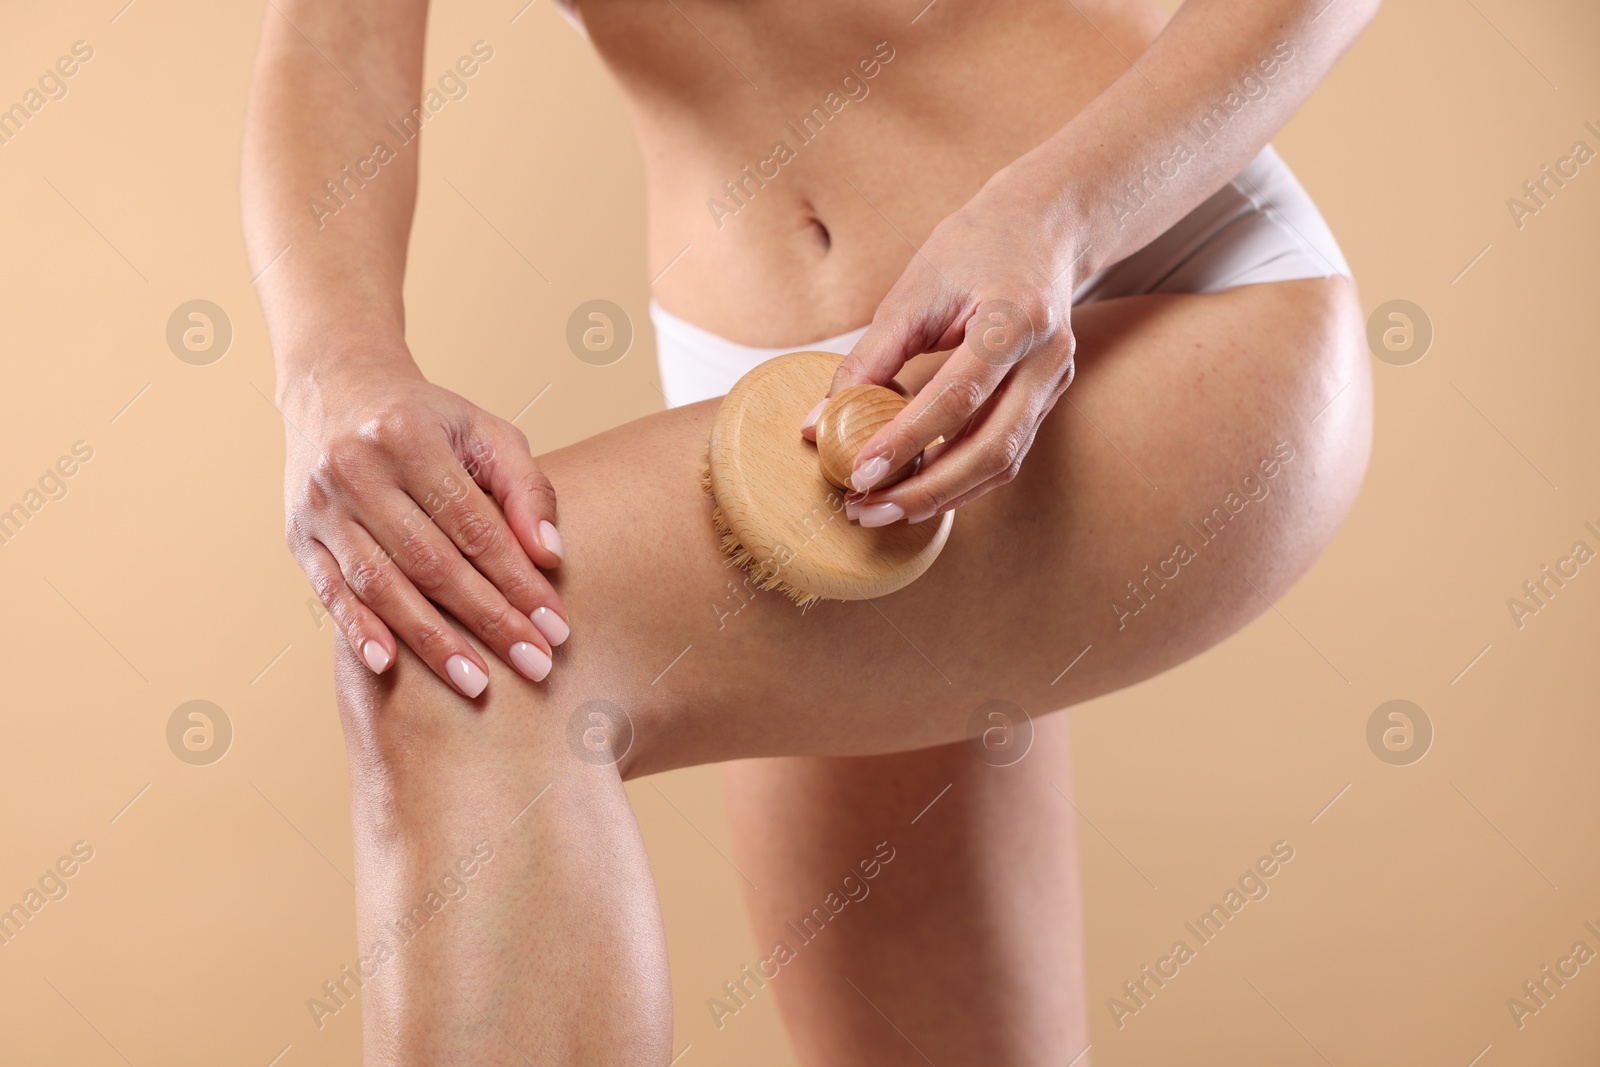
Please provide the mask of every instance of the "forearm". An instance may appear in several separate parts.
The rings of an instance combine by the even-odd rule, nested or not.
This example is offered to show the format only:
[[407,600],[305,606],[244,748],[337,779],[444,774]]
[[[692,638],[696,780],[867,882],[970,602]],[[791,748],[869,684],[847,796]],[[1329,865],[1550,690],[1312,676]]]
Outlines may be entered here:
[[1128,71],[1051,138],[1001,172],[1013,194],[1032,200],[1053,248],[1060,280],[1073,283],[1143,247],[1238,173],[1294,114],[1375,13],[1378,0],[1189,0]]
[[241,182],[246,244],[277,360],[280,397],[294,383],[355,361],[406,362],[402,285],[417,179],[417,142],[402,143],[396,132],[417,106],[426,4],[410,0],[402,4],[377,5],[280,2],[267,8],[248,111]]

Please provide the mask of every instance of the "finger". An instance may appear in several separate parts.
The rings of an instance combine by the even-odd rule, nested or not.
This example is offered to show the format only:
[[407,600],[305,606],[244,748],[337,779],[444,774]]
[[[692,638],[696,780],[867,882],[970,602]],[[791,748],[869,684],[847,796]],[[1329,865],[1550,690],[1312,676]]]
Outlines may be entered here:
[[970,431],[973,423],[971,419],[952,437],[940,436],[924,450],[922,462],[924,466],[936,460],[938,456],[947,451]]
[[865,526],[879,526],[905,517],[909,521],[922,521],[1014,479],[1042,421],[1060,394],[1057,384],[1068,372],[1064,369],[1050,369],[1042,359],[1036,368],[1022,368],[997,391],[990,404],[964,435],[940,451],[935,461],[926,461],[916,474],[882,492],[870,494],[861,504],[859,521]]
[[[485,494],[475,482],[467,480],[470,468],[431,474],[426,463],[415,463],[401,473],[401,487],[423,506],[406,518],[407,528],[437,525],[459,554],[484,576],[508,603],[528,617],[551,645],[559,645],[571,633],[564,604],[545,576],[532,564],[495,501]],[[478,455],[488,454],[488,449],[477,451]]]
[[402,517],[398,523],[387,528],[385,549],[418,592],[449,612],[504,660],[533,681],[542,681],[550,669],[550,643],[528,615],[511,604],[490,581],[465,558],[441,528],[421,516],[418,509],[404,510],[412,502],[397,490],[389,495],[388,513]]
[[825,397],[813,407],[803,419],[800,430],[802,437],[806,440],[815,442],[816,438],[816,425],[829,397]]
[[962,349],[949,358],[934,376],[900,413],[866,442],[856,455],[851,482],[858,491],[869,491],[889,474],[909,462],[940,437],[954,438],[988,401],[1004,378],[1008,368],[991,366]]
[[526,435],[511,423],[486,417],[479,429],[479,438],[463,464],[476,483],[494,497],[523,550],[539,569],[553,569],[563,563],[564,547],[556,522],[556,494],[553,486],[534,460]]
[[[816,426],[825,407],[831,398],[831,395],[818,402],[804,418],[801,428],[801,435],[804,439],[815,442],[816,438]],[[883,385],[910,400],[912,395],[902,383],[896,379],[892,378]]]
[[932,519],[947,512],[951,512],[1003,485],[1012,480],[1009,476],[998,475],[943,505],[933,512],[910,516],[906,520],[907,524],[911,525]]
[[[953,333],[959,337],[960,302],[954,297],[954,289],[920,252],[876,309],[872,323],[837,369],[827,396],[856,384],[888,384],[910,359],[924,352],[939,350],[940,342]],[[821,411],[821,402],[804,418],[800,432],[807,440],[815,440],[815,422]]]
[[488,683],[487,666],[465,638],[422,596],[381,546],[358,523],[346,522],[321,534],[321,541],[336,560],[350,590],[395,632],[398,637],[443,680],[469,699],[479,696]]
[[324,545],[308,538],[296,551],[296,558],[312,583],[315,593],[351,647],[374,674],[382,674],[394,661],[396,654],[395,638],[383,621],[359,599],[346,581],[337,561]]
[[[550,670],[550,643],[531,615],[514,606],[460,551],[444,531],[414,507],[405,511],[411,500],[397,490],[390,498],[387,513],[401,516],[399,522],[375,527],[386,531],[385,546],[401,572],[422,596],[444,608],[501,657],[531,680],[541,681]],[[558,636],[565,637],[564,620],[553,616],[545,618],[546,625],[561,624]]]
[[962,324],[962,344],[904,411],[865,443],[855,459],[852,482],[858,490],[868,491],[942,435],[949,437],[986,404],[1008,374],[1030,353],[1039,353],[1029,364],[1042,367],[1046,376],[1054,376],[1063,365],[1069,382],[1075,345],[1071,330],[1053,320],[1050,305],[1041,298],[1021,304],[997,297],[980,302]]
[[[859,505],[857,522],[866,527],[882,526],[904,518],[909,522],[920,522],[953,506],[955,501],[967,498],[978,487],[991,488],[1011,480],[1032,442],[1036,425],[1022,424],[1001,428],[998,417],[993,426],[968,434],[944,454],[937,468],[932,466],[881,494],[871,494]],[[1017,418],[1018,413],[1007,411],[1004,416]]]

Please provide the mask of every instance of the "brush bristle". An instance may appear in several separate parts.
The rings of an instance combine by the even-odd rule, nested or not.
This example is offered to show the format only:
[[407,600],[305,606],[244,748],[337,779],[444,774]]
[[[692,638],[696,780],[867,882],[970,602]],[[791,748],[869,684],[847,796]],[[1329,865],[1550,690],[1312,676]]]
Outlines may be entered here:
[[782,579],[777,570],[760,561],[740,543],[716,502],[712,487],[710,464],[708,459],[701,462],[701,487],[713,501],[712,522],[719,535],[722,552],[729,560],[730,565],[743,569],[750,575],[756,587],[762,590],[778,590],[795,602],[802,612],[824,599],[818,595],[801,590]]

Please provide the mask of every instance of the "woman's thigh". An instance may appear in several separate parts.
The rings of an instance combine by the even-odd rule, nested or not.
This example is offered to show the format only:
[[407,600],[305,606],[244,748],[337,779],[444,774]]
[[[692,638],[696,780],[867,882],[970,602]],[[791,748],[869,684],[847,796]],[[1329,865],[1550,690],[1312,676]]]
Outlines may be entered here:
[[[753,593],[722,556],[699,475],[716,400],[659,413],[540,458],[558,493],[567,554],[558,579],[573,631],[547,681],[535,687],[489,656],[491,682],[480,703],[521,705],[517,731],[565,731],[571,750],[610,742],[624,775],[753,756],[875,754],[934,746],[963,739],[974,708],[1001,699],[1036,716],[1133,683],[1190,658],[1265,610],[1317,557],[1351,504],[1365,466],[1370,436],[1370,384],[1352,286],[1333,279],[1252,286],[1208,296],[1148,296],[1104,302],[1075,312],[1079,367],[1076,383],[1045,421],[1016,480],[959,510],[946,550],[929,572],[905,589],[872,602],[825,603],[803,613],[779,593]],[[469,705],[404,650],[384,685],[358,671],[342,672],[350,709],[376,711],[397,687],[420,687],[470,730]],[[494,747],[527,743],[514,732],[478,740]]]

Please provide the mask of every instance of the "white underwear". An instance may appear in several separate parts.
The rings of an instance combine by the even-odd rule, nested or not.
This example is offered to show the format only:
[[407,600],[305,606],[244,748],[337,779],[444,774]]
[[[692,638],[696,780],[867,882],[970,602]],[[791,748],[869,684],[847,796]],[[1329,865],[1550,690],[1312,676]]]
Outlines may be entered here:
[[[1250,284],[1351,275],[1337,242],[1307,193],[1269,144],[1235,179],[1140,250],[1088,277],[1073,294],[1074,305],[1131,295],[1158,293],[1210,294]],[[656,335],[657,357],[664,396],[671,407],[724,395],[743,374],[765,360],[790,352],[811,350],[847,354],[866,331],[865,326],[831,338],[772,348],[758,348],[737,344],[676,317],[651,300],[650,314]]]

